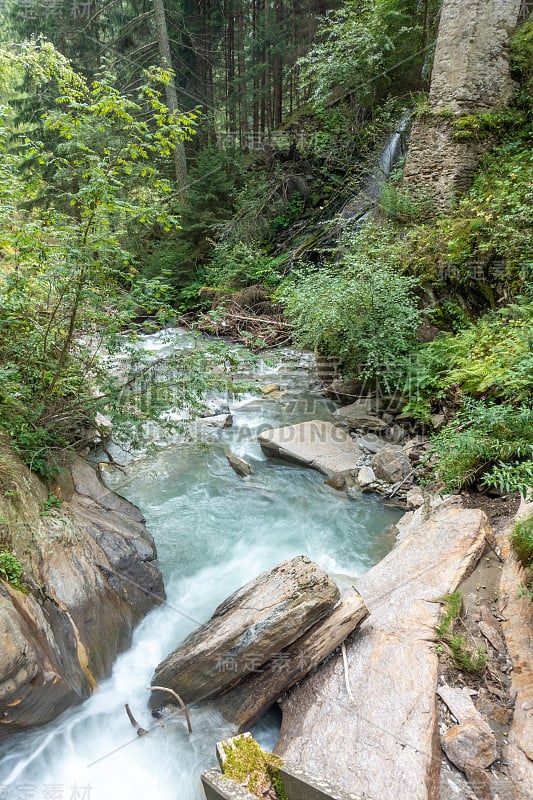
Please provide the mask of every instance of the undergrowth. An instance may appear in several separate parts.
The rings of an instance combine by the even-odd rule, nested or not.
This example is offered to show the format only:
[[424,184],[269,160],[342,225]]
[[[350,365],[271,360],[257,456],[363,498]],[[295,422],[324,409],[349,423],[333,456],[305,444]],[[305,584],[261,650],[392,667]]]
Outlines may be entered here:
[[437,637],[448,650],[456,667],[461,670],[478,676],[484,671],[487,661],[487,653],[485,648],[472,645],[468,641],[463,633],[458,632],[461,626],[461,615],[463,603],[461,593],[456,591],[444,597],[440,601],[443,607],[443,615],[437,630]]

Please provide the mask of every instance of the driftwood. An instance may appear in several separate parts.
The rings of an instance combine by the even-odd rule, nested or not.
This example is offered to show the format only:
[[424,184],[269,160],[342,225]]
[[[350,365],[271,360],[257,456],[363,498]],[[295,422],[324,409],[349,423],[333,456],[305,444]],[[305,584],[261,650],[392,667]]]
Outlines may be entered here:
[[166,692],[172,695],[178,702],[183,711],[185,716],[189,734],[192,734],[192,727],[189,713],[187,708],[184,702],[178,693],[171,689],[166,687],[158,686],[151,686],[147,687],[147,691],[159,691]]
[[364,601],[355,590],[348,590],[331,614],[318,622],[308,631],[288,647],[274,657],[255,673],[250,674],[224,694],[214,700],[215,706],[227,720],[236,724],[241,731],[254,722],[293,685],[321,663],[328,656],[365,620],[369,613]]

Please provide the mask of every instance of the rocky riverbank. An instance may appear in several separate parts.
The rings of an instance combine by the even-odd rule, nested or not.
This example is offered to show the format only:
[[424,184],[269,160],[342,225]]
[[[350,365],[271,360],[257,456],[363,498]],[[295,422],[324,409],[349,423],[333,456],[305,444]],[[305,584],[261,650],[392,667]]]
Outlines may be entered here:
[[23,591],[0,579],[0,736],[42,724],[54,718],[66,708],[84,700],[108,674],[117,655],[129,646],[133,628],[149,610],[164,599],[164,590],[153,539],[146,529],[142,513],[130,503],[107,489],[90,466],[78,456],[71,455],[51,486],[46,486],[3,445],[0,472],[0,523],[1,550],[12,552],[23,566]]

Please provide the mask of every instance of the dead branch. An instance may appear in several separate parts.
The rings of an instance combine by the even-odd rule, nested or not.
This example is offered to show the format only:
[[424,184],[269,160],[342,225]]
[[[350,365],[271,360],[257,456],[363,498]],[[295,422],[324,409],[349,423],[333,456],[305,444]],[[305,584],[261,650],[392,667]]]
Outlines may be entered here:
[[188,710],[184,702],[177,692],[171,689],[166,687],[156,686],[151,686],[147,687],[147,691],[161,691],[169,693],[177,700],[184,713],[186,720],[189,734],[192,734],[192,727]]

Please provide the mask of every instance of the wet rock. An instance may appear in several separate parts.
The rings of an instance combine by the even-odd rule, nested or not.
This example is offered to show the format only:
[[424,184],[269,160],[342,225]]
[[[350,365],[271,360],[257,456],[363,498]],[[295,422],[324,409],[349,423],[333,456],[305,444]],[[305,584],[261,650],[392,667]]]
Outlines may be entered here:
[[324,482],[331,487],[338,491],[343,491],[346,487],[346,477],[341,473],[334,473],[331,478]]
[[225,403],[208,402],[204,407],[198,416],[201,418],[217,417],[223,415],[230,415],[230,410],[229,406]]
[[389,446],[381,449],[378,453],[373,456],[372,463],[372,467],[377,478],[386,482],[392,484],[402,481],[407,478],[412,469],[410,461],[402,450]]
[[228,462],[234,471],[242,478],[244,478],[254,473],[250,464],[240,457],[230,452],[227,452],[226,455]]
[[[260,667],[302,635],[320,619],[331,612],[339,597],[339,589],[323,569],[306,557],[301,556],[284,562],[250,582],[222,603],[215,611],[211,619],[190,636],[156,668],[152,684],[170,688],[177,692],[188,702],[212,697]],[[166,699],[161,693],[153,692],[151,699],[152,708],[163,705]]]
[[203,426],[221,429],[232,427],[233,423],[233,416],[230,414],[221,414],[219,415],[212,416],[200,418],[197,422],[197,426]]
[[[438,658],[434,648],[434,633],[440,617],[440,605],[433,600],[455,590],[482,554],[490,527],[484,512],[463,508],[453,499],[433,502],[431,515],[426,520],[424,508],[404,515],[399,524],[400,535],[395,548],[377,565],[355,583],[371,613],[354,638],[346,641],[347,671],[340,654],[331,658],[282,699],[283,722],[276,751],[296,766],[327,779],[344,791],[384,800],[434,800],[438,795],[440,752],[435,692],[438,676]],[[350,687],[353,701],[347,691],[346,681]]]
[[268,455],[305,465],[318,470],[329,477],[336,473],[352,472],[362,452],[345,429],[329,422],[314,420],[307,422],[265,431],[258,436],[258,440],[264,452]]
[[0,512],[10,530],[12,549],[22,563],[30,591],[26,595],[0,581],[0,736],[48,722],[68,707],[83,700],[110,671],[117,654],[129,646],[134,625],[152,608],[164,598],[162,579],[157,562],[154,542],[144,526],[142,513],[127,501],[111,492],[101,483],[92,467],[76,456],[71,456],[54,489],[63,499],[61,507],[43,516],[42,510],[49,491],[14,457],[6,456],[16,488],[16,498],[0,497]]
[[280,388],[278,384],[268,384],[260,387],[260,391],[263,395],[267,396],[277,392]]

